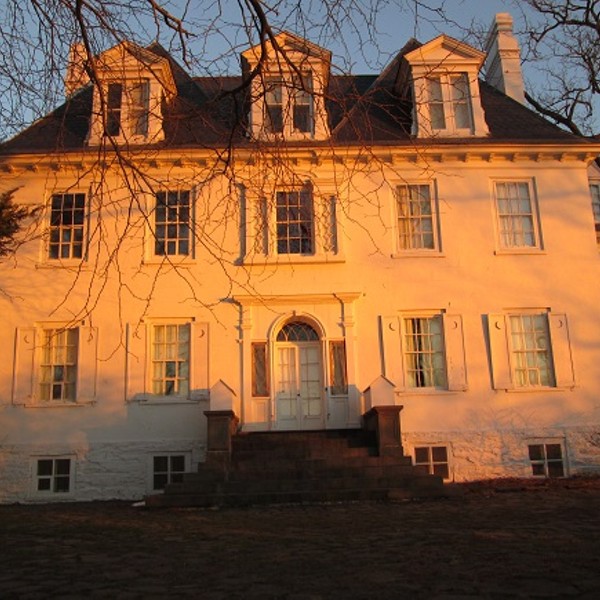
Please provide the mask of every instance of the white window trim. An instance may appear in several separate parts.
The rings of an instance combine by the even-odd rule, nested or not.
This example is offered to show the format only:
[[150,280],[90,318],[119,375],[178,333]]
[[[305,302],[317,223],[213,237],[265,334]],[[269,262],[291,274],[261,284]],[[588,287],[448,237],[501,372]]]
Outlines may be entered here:
[[[329,187],[320,186],[318,189],[307,179],[303,184],[278,185],[266,194],[249,194],[246,188],[240,190],[241,200],[245,217],[243,225],[245,229],[245,246],[242,261],[245,266],[272,264],[282,265],[289,264],[319,264],[340,263],[346,261],[342,249],[342,237],[340,233],[342,226],[340,222],[339,195],[332,189],[330,193]],[[286,192],[299,190],[303,188],[310,188],[312,196],[313,216],[313,239],[314,251],[310,254],[277,253],[277,244],[276,195],[278,191]],[[325,250],[326,236],[332,236],[335,246],[334,250]]]
[[[445,256],[442,250],[441,237],[441,224],[439,208],[438,191],[437,180],[428,180],[410,179],[405,181],[399,181],[395,182],[391,189],[391,199],[393,226],[392,230],[394,234],[392,258],[411,258],[415,257],[428,258],[442,258]],[[400,235],[397,192],[399,186],[426,186],[430,187],[430,195],[432,214],[432,225],[434,240],[434,247],[430,249],[428,248],[413,248],[405,249],[400,246]]]
[[[472,82],[468,72],[458,70],[450,72],[432,72],[427,75],[425,87],[426,93],[426,107],[428,118],[428,126],[433,136],[471,137],[474,131],[474,126]],[[467,86],[467,96],[466,100],[468,113],[469,127],[463,128],[456,127],[456,119],[451,91],[452,84],[449,80],[453,77],[462,76],[466,76]],[[439,79],[441,87],[442,93],[444,113],[446,128],[433,128],[431,112],[431,99],[429,93],[429,81],[434,79]]]
[[[494,254],[499,255],[514,255],[518,254],[525,255],[538,255],[545,254],[544,249],[537,189],[534,178],[495,178],[490,181],[491,187],[491,196],[493,200],[493,214],[495,237],[495,247]],[[525,183],[528,185],[532,222],[535,239],[535,244],[531,246],[522,246],[506,247],[501,244],[501,236],[500,217],[498,205],[497,188],[497,183]]]
[[[71,454],[49,454],[47,455],[39,455],[31,456],[30,461],[30,482],[31,480],[30,494],[32,498],[57,501],[64,499],[71,500],[74,495],[76,487],[76,464],[77,466],[76,456]],[[56,492],[52,490],[38,490],[38,481],[39,477],[37,472],[39,460],[70,460],[69,485],[69,492]],[[52,476],[52,483],[55,477]]]
[[[447,461],[448,473],[448,477],[443,479],[446,481],[452,481],[454,478],[453,455],[453,448],[451,443],[446,441],[435,441],[437,442],[428,441],[426,442],[415,442],[411,444],[412,448],[412,453],[413,465],[417,466],[416,457],[416,449],[425,447],[429,449],[429,457],[431,460],[428,466],[433,467],[432,447],[446,447]],[[429,473],[433,473],[432,468]],[[418,464],[422,465],[425,463],[420,463]],[[442,464],[441,462],[436,464]]]
[[[136,402],[142,405],[158,405],[197,404],[208,400],[209,376],[209,328],[208,323],[196,321],[195,317],[153,317],[144,319],[142,323],[128,323],[126,329],[127,346],[126,351],[125,402],[130,403]],[[189,387],[189,392],[186,396],[166,395],[153,395],[152,390],[152,338],[154,325],[172,325],[179,325],[186,324],[190,326]]]
[[[96,404],[98,329],[81,323],[51,322],[38,322],[32,327],[16,329],[15,361],[13,377],[13,404],[35,409],[68,408],[91,406]],[[77,370],[75,386],[76,395],[74,400],[42,400],[40,396],[40,384],[43,350],[44,331],[50,329],[78,329]]]
[[[569,391],[576,387],[575,372],[567,315],[552,311],[547,308],[529,308],[519,309],[508,309],[498,314],[488,314],[488,332],[491,356],[492,380],[492,386],[495,391],[511,393],[534,394]],[[549,333],[549,351],[552,364],[554,386],[517,386],[515,382],[514,367],[509,316],[545,314]]]
[[[385,377],[395,385],[396,393],[406,396],[441,395],[455,394],[467,390],[468,386],[462,318],[460,314],[449,314],[442,310],[430,310],[401,311],[397,316],[389,317],[381,317],[383,344]],[[446,388],[426,387],[408,387],[406,361],[404,349],[404,319],[414,317],[429,318],[427,317],[440,316],[442,320],[446,382]]]
[[[533,438],[527,438],[525,441],[525,455],[528,466],[528,476],[534,479],[549,479],[551,478],[548,473],[548,459],[546,453],[546,445],[559,445],[561,449],[561,460],[563,468],[563,476],[560,478],[568,478],[570,472],[566,448],[566,441],[564,437],[545,437]],[[529,445],[544,445],[544,465],[545,475],[534,475],[532,467],[534,463],[532,461],[529,456]],[[555,462],[555,460],[551,460],[551,462]]]

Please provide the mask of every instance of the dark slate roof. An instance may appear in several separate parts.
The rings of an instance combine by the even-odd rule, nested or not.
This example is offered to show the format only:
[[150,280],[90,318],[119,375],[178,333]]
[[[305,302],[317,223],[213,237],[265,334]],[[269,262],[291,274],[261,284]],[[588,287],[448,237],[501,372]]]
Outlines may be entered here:
[[[293,145],[342,144],[387,144],[431,146],[432,139],[416,139],[411,136],[412,102],[406,76],[407,65],[403,54],[418,46],[418,42],[411,40],[380,75],[333,75],[330,79],[326,100],[331,138],[325,142],[303,141]],[[163,107],[165,139],[156,146],[173,148],[182,147],[212,148],[232,144],[241,146],[253,144],[246,134],[249,103],[249,89],[240,77],[190,77],[160,45],[154,44],[147,49],[170,61],[177,89],[177,97]],[[490,133],[487,137],[463,139],[435,137],[435,145],[463,143],[473,145],[491,143],[581,143],[584,139],[562,130],[533,111],[508,97],[480,80],[481,101]],[[0,145],[0,154],[27,152],[44,153],[84,149],[92,106],[92,89],[88,86],[68,100],[61,106],[10,140]]]

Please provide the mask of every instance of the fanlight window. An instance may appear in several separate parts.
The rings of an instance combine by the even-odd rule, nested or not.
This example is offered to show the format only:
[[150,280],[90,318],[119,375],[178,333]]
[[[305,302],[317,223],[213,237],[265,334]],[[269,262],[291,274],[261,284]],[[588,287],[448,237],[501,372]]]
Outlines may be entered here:
[[319,337],[316,331],[309,325],[303,322],[290,322],[283,327],[279,332],[277,336],[277,342],[301,342],[318,341]]

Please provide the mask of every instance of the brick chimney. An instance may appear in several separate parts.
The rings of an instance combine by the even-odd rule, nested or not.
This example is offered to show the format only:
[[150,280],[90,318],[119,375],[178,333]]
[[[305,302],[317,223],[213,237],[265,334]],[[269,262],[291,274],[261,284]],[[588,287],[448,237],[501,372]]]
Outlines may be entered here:
[[87,59],[87,52],[83,43],[73,43],[70,47],[69,56],[65,79],[65,93],[67,98],[72,96],[89,83],[89,77],[86,72],[84,66]]
[[513,19],[509,13],[497,13],[489,32],[485,47],[487,55],[484,65],[487,82],[505,94],[523,104],[525,103],[524,92],[524,87],[520,61],[520,50],[518,42],[513,33]]

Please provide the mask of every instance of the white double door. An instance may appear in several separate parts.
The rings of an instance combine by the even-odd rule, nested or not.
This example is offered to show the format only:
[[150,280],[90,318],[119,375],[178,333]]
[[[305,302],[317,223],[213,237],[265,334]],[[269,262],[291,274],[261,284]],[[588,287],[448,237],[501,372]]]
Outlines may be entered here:
[[323,376],[321,345],[317,340],[308,342],[280,342],[275,345],[275,361],[275,428],[282,430],[295,430],[322,429],[325,425],[324,415]]

